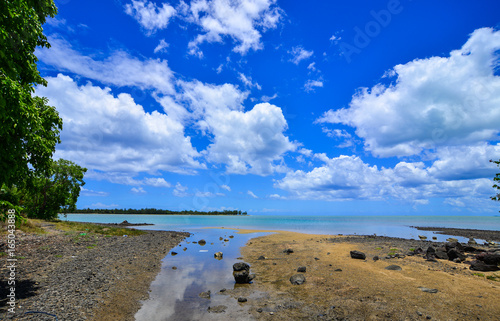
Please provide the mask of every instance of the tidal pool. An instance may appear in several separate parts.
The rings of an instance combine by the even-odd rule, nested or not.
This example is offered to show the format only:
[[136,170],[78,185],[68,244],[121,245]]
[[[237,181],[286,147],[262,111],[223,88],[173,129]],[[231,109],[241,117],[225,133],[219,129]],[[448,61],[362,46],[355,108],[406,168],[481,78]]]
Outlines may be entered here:
[[[237,259],[240,255],[240,247],[244,246],[249,239],[268,234],[264,233],[238,234],[235,230],[223,229],[197,229],[189,232],[194,234],[184,240],[180,245],[171,250],[163,260],[161,271],[151,285],[149,299],[142,302],[142,306],[135,316],[136,321],[191,320],[251,320],[250,316],[245,305],[239,303],[233,298],[219,291],[223,289],[234,289],[235,283],[232,274],[232,267],[234,263],[242,261]],[[213,307],[223,305],[227,307],[225,313],[208,312],[208,307]],[[199,293],[211,291],[210,299],[200,297]],[[220,260],[214,258],[215,252],[222,252],[224,257]],[[199,240],[205,240],[206,244],[199,244]],[[177,252],[174,256],[172,252]]]

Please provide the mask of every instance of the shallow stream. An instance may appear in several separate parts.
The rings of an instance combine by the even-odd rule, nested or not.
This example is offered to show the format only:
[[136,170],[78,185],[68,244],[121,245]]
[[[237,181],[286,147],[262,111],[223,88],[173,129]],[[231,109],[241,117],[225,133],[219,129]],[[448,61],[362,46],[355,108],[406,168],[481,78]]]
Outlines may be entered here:
[[[233,298],[219,291],[223,289],[233,289],[235,284],[232,274],[232,267],[234,263],[242,261],[237,259],[240,255],[240,247],[244,246],[249,239],[268,234],[264,233],[238,234],[234,230],[224,229],[198,229],[190,231],[193,235],[187,238],[164,258],[161,271],[151,285],[150,290],[150,298],[144,302],[141,308],[135,315],[136,321],[191,320],[245,320],[245,314],[251,319],[244,304],[239,303]],[[213,307],[223,305],[227,307],[225,313],[208,312],[209,307]],[[200,297],[200,293],[211,291],[210,299]],[[215,252],[223,252],[223,258],[219,260],[213,257]],[[198,242],[202,239],[207,242],[203,245]],[[177,252],[176,256],[171,252]]]

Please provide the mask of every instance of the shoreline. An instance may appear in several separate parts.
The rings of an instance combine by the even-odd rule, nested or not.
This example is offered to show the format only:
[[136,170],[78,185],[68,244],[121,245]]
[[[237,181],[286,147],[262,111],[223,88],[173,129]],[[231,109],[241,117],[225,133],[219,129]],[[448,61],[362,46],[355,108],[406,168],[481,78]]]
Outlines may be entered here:
[[[52,317],[45,317],[41,314],[24,314],[29,311],[38,311],[56,315],[59,320],[94,320],[99,321],[134,320],[134,315],[140,307],[140,301],[147,299],[150,285],[160,270],[163,259],[168,252],[179,244],[190,233],[165,231],[145,231],[143,235],[127,236],[108,236],[84,232],[70,233],[55,229],[54,224],[44,223],[40,225],[49,233],[44,235],[20,232],[16,233],[16,253],[19,257],[16,269],[16,305],[15,314],[7,312],[6,292],[8,287],[5,279],[1,281],[0,315],[3,320],[52,320]],[[0,251],[5,251],[7,238],[3,237],[0,243]],[[0,273],[7,276],[7,264],[1,264]]]
[[[249,301],[238,304],[246,307],[252,318],[262,320],[318,319],[341,320],[347,317],[351,320],[399,318],[411,320],[421,320],[418,312],[436,319],[447,317],[433,301],[440,300],[461,320],[486,319],[500,313],[500,297],[500,272],[481,272],[482,277],[477,276],[462,263],[448,261],[428,262],[420,257],[406,255],[411,248],[441,246],[442,242],[415,240],[378,236],[306,234],[279,230],[260,230],[211,227],[215,229],[233,230],[243,234],[262,232],[271,234],[250,239],[240,250],[243,260],[251,265],[251,271],[257,275],[252,285],[236,285],[225,293],[235,300],[244,297]],[[15,320],[40,320],[40,315],[20,315],[27,311],[42,311],[58,315],[59,320],[133,320],[143,300],[147,299],[151,283],[157,276],[166,254],[191,233],[148,230],[142,235],[125,237],[121,236],[107,237],[103,235],[81,236],[77,233],[69,235],[63,231],[56,231],[48,224],[50,233],[46,235],[18,233],[18,254],[25,258],[18,261],[20,303]],[[299,286],[291,286],[289,278],[296,273],[298,266],[306,266],[306,284]],[[351,249],[366,252],[367,260],[353,260],[348,256]],[[13,318],[6,313],[6,300],[0,300],[0,311],[6,321]],[[417,286],[439,289],[437,295],[421,292]],[[402,271],[388,271],[383,269],[390,264],[402,266]],[[394,249],[398,250],[402,257],[383,258]],[[230,320],[229,312],[218,314],[219,320]],[[5,239],[1,239],[0,250],[5,247]],[[499,276],[498,280],[488,280],[488,276]],[[287,249],[294,249],[292,254],[283,253]],[[379,256],[381,260],[373,261],[372,256]],[[6,264],[0,271],[6,274]],[[396,303],[403,296],[404,303]]]
[[434,227],[424,227],[410,226],[418,230],[427,231],[432,231],[438,234],[442,234],[463,237],[471,239],[482,239],[488,241],[493,241],[500,242],[500,231],[490,230],[468,229],[456,228]]

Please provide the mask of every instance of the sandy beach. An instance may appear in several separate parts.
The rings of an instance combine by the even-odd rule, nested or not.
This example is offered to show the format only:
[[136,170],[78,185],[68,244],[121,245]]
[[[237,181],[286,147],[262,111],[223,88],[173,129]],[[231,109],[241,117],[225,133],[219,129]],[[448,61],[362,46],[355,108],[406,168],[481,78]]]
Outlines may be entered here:
[[[405,255],[412,249],[443,245],[426,241],[406,240],[386,237],[360,236],[332,236],[311,235],[288,232],[279,232],[251,240],[242,250],[243,260],[251,265],[251,272],[256,274],[253,284],[238,286],[230,292],[234,298],[249,297],[245,304],[250,306],[249,311],[254,318],[264,320],[421,320],[425,319],[440,320],[497,320],[500,313],[500,277],[500,272],[476,272],[470,270],[468,265],[445,260],[427,261],[422,257]],[[298,267],[305,267],[306,282],[301,285],[292,285],[289,278],[297,274]],[[352,259],[350,253],[355,250],[363,252],[367,259]],[[387,270],[387,266],[397,266],[402,270]],[[380,260],[372,260],[376,255]]]

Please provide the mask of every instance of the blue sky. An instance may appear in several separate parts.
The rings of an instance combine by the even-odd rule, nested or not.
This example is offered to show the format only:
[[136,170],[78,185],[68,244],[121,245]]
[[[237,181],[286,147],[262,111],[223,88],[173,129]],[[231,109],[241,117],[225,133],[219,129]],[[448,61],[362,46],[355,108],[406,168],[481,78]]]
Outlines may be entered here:
[[493,195],[492,178],[498,169],[488,161],[500,158],[500,82],[499,65],[500,39],[499,1],[306,1],[240,0],[153,1],[139,0],[90,1],[56,0],[60,13],[43,26],[52,48],[37,50],[39,69],[48,82],[48,87],[38,87],[35,94],[48,97],[65,122],[55,157],[68,159],[88,168],[78,208],[135,208],[152,207],[176,210],[207,210],[240,209],[253,214],[496,214],[499,206],[488,198]]

